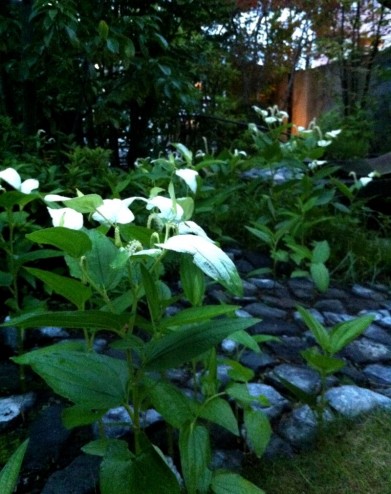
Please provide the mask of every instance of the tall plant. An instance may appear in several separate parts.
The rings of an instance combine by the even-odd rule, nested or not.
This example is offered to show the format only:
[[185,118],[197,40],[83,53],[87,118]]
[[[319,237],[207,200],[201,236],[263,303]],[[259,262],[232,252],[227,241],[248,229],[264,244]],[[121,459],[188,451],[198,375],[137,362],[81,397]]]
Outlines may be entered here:
[[[167,189],[153,188],[149,197],[139,196],[122,199],[105,199],[94,193],[69,197],[53,194],[44,196],[54,226],[27,234],[29,241],[57,249],[63,257],[68,270],[67,275],[25,266],[24,270],[42,282],[53,292],[65,299],[70,306],[69,310],[29,313],[13,317],[9,323],[23,330],[49,325],[84,331],[85,343],[71,341],[32,351],[14,358],[17,363],[31,366],[55,392],[73,404],[64,411],[63,421],[68,428],[99,422],[110,408],[123,406],[132,422],[133,444],[129,446],[125,440],[108,438],[103,435],[83,448],[86,453],[101,456],[100,485],[101,493],[180,493],[181,487],[168,465],[166,455],[171,450],[163,451],[151,441],[142,426],[143,411],[152,406],[160,413],[170,428],[177,430],[181,471],[187,491],[191,494],[212,492],[222,494],[231,491],[257,494],[262,491],[235,473],[210,469],[211,445],[208,423],[215,423],[239,437],[240,423],[226,397],[233,398],[244,411],[244,422],[249,443],[257,455],[261,455],[270,435],[270,427],[263,413],[250,407],[251,398],[243,381],[223,388],[217,382],[204,393],[187,396],[168,379],[167,372],[172,367],[202,365],[208,352],[212,359],[215,346],[225,337],[232,335],[245,345],[257,345],[244,331],[257,320],[234,318],[235,306],[225,305],[213,306],[203,305],[204,275],[221,284],[235,295],[242,293],[241,280],[231,260],[191,218],[193,200],[190,196],[176,197],[175,180],[183,180],[191,191],[196,187],[196,171],[186,168],[175,168],[172,172]],[[164,280],[164,267],[171,251],[181,260],[180,280],[183,291],[174,296]],[[122,354],[120,358],[94,352],[94,337],[101,331],[111,333],[111,346]],[[145,225],[135,225],[134,207],[136,203],[146,208],[148,217]],[[192,305],[171,316],[165,311],[169,305],[178,300],[187,300]],[[205,371],[205,375],[213,369],[210,365]]]

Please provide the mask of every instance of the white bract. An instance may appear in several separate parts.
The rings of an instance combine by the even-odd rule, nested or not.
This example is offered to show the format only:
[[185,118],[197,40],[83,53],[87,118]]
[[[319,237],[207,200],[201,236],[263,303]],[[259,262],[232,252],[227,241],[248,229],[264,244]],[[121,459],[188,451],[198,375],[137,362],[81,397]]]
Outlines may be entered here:
[[22,182],[21,178],[18,172],[13,168],[10,167],[0,172],[0,178],[6,182],[10,185],[15,189],[25,194],[30,194],[34,190],[38,189],[39,185],[39,181],[35,179],[28,179]]
[[75,230],[80,230],[83,226],[83,215],[80,213],[70,208],[63,208],[55,209],[47,207],[48,211],[52,219],[52,223],[55,227],[59,226]]
[[378,172],[374,171],[375,172],[370,172],[367,177],[362,177],[359,179],[359,183],[363,186],[365,186],[372,181],[374,177],[379,176]]
[[321,139],[317,141],[318,146],[322,147],[326,147],[330,145],[332,142],[333,141],[322,139]]
[[240,278],[232,261],[221,249],[205,238],[196,235],[184,234],[171,237],[163,243],[155,244],[159,247],[177,252],[191,254],[194,262],[206,275],[215,280],[239,293],[242,286]]
[[172,199],[161,196],[155,196],[147,201],[147,209],[150,210],[155,207],[161,211],[156,215],[163,220],[171,222],[180,222],[184,214],[184,210],[179,204],[175,203]]
[[327,163],[327,161],[325,160],[313,160],[312,162],[308,164],[308,168],[311,170],[313,170],[320,166],[321,166]]
[[194,194],[195,193],[197,189],[197,184],[196,177],[198,176],[198,172],[194,170],[190,169],[179,169],[175,171],[175,174],[185,181],[185,182]]
[[325,137],[330,138],[335,138],[341,133],[341,129],[337,129],[339,130],[334,130],[327,132],[326,131]]
[[108,225],[117,224],[127,224],[132,222],[135,218],[133,213],[129,210],[129,205],[133,202],[134,198],[130,198],[122,200],[117,198],[115,199],[107,199],[103,200],[103,204],[97,208],[95,212],[92,214],[92,218],[102,224]]

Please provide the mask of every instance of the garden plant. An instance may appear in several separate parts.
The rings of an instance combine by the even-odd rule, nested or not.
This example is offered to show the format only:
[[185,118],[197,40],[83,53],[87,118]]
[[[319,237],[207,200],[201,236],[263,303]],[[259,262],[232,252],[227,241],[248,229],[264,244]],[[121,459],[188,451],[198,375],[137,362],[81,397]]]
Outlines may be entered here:
[[[63,412],[63,422],[68,429],[97,423],[101,437],[84,445],[83,452],[101,457],[100,486],[102,494],[135,492],[244,493],[263,491],[237,473],[210,467],[214,442],[209,430],[212,423],[227,430],[257,457],[262,457],[272,433],[267,416],[253,404],[258,399],[264,406],[266,400],[249,395],[247,384],[255,373],[239,363],[240,350],[236,360],[218,357],[217,346],[227,336],[240,346],[258,352],[265,337],[246,332],[258,319],[236,317],[237,305],[204,303],[207,283],[217,283],[237,298],[242,295],[242,281],[233,262],[210,236],[210,230],[223,243],[234,240],[235,230],[224,231],[225,213],[231,211],[229,201],[233,193],[250,193],[261,200],[255,210],[264,214],[247,230],[268,247],[276,277],[278,263],[291,261],[295,277],[311,275],[319,292],[329,287],[332,239],[325,228],[320,239],[318,226],[331,225],[332,211],[347,216],[354,226],[360,209],[355,195],[372,177],[360,179],[347,186],[333,176],[334,169],[320,161],[326,141],[339,133],[331,132],[323,138],[315,124],[286,140],[286,115],[274,107],[266,111],[255,109],[270,127],[263,132],[253,123],[248,127],[255,146],[246,151],[234,150],[216,158],[201,150],[195,154],[182,144],[175,144],[167,156],[139,159],[133,172],[112,169],[104,165],[109,155],[103,150],[76,149],[69,155],[71,166],[65,171],[81,181],[74,191],[59,180],[60,168],[41,170],[34,162],[28,165],[19,163],[1,169],[1,247],[4,254],[0,281],[9,317],[1,326],[16,328],[18,354],[11,359],[20,365],[23,383],[25,366],[29,366],[69,405]],[[334,355],[363,332],[372,319],[370,315],[338,326],[329,333],[303,309],[299,311],[320,346],[302,354],[308,364],[322,375],[321,395],[310,402],[322,422],[327,377],[341,369],[342,363]],[[49,325],[74,330],[76,338],[26,352],[23,345],[25,332]],[[115,407],[124,407],[132,427],[132,441],[111,437],[102,420],[106,413]],[[154,408],[168,427],[165,446],[155,444],[143,427],[145,412]],[[193,373],[193,390],[188,396],[169,379],[170,369],[184,367]],[[24,446],[11,459],[0,480],[13,490]],[[260,171],[268,170],[268,178],[238,184],[236,180],[256,163]],[[97,190],[89,192],[88,176],[83,167],[90,162],[99,163]],[[98,353],[93,343],[101,331],[109,341],[109,351]],[[228,364],[230,380],[225,385],[218,380],[217,365]],[[26,169],[35,177],[51,177],[47,186],[35,178],[24,180]],[[275,180],[283,168],[288,178],[280,183]],[[280,201],[290,187],[289,203]],[[214,219],[209,225],[202,224],[208,214]],[[45,270],[46,262],[56,268]],[[129,190],[134,194],[121,199]],[[83,342],[76,337],[82,332]]]

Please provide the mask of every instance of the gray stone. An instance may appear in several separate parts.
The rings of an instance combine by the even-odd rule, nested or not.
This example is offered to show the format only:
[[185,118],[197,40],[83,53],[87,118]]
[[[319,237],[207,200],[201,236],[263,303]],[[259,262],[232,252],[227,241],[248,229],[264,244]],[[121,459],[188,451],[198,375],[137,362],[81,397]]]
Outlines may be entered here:
[[269,460],[285,457],[286,458],[290,458],[294,456],[293,448],[287,441],[283,439],[277,434],[273,433],[271,437],[263,457]]
[[45,327],[37,329],[42,337],[50,339],[61,339],[70,337],[69,333],[62,328],[60,327]]
[[90,494],[96,491],[98,485],[99,475],[99,465],[101,460],[98,456],[80,455],[69,465],[64,469],[56,472],[50,476],[46,484],[40,494]]
[[278,361],[275,356],[272,356],[266,352],[262,352],[258,353],[251,351],[245,351],[242,355],[240,359],[240,363],[245,366],[251,369],[257,373],[261,371],[267,367],[277,363]]
[[266,278],[249,278],[249,281],[255,285],[257,287],[261,289],[269,290],[282,289],[283,285],[280,283],[272,279]]
[[363,286],[359,284],[354,284],[352,288],[352,293],[357,296],[363,298],[372,300],[377,301],[381,301],[385,300],[385,299],[384,295],[375,290]]
[[281,364],[273,369],[268,375],[268,378],[272,380],[275,384],[285,386],[280,380],[281,378],[308,394],[317,394],[320,390],[321,381],[318,373],[314,370],[306,366],[302,366],[287,364]]
[[238,349],[239,348],[239,344],[236,342],[228,338],[226,339],[224,339],[221,343],[221,348],[223,352],[229,355],[231,355],[235,353]]
[[270,419],[278,417],[289,404],[289,401],[286,399],[277,391],[271,386],[265,384],[259,383],[248,383],[247,388],[250,395],[261,400],[255,401],[250,405],[254,409],[263,411]]
[[359,339],[354,341],[347,346],[342,352],[344,356],[359,364],[366,363],[372,363],[378,362],[387,361],[391,360],[391,351],[388,347],[383,344],[375,342],[367,338],[363,337]]
[[281,319],[287,317],[287,311],[271,307],[261,302],[257,302],[251,304],[244,307],[244,310],[251,314],[252,316],[256,317],[276,319]]
[[239,309],[235,311],[235,315],[238,317],[244,318],[248,318],[252,317],[251,314],[246,311],[242,309]]
[[391,385],[391,366],[387,366],[379,364],[372,364],[365,367],[363,371],[366,376],[373,382],[380,385]]
[[[28,435],[30,439],[29,445],[24,460],[24,465],[28,471],[39,471],[46,467],[50,464],[57,461],[64,447],[70,436],[71,431],[65,428],[62,421],[62,414],[64,406],[56,404],[43,409],[30,427]],[[60,492],[68,492],[66,491],[57,491]]]
[[269,349],[271,349],[276,356],[281,359],[294,363],[301,364],[303,361],[303,357],[301,356],[301,352],[309,347],[309,343],[305,339],[301,337],[291,336],[287,336],[283,335],[278,342],[271,341],[264,344]]
[[244,453],[237,449],[232,450],[220,449],[214,449],[212,452],[212,457],[210,467],[212,470],[223,469],[227,469],[231,471],[240,471],[242,466],[242,462],[244,457]]
[[[132,421],[124,406],[120,406],[109,410],[102,418],[102,424],[94,424],[93,430],[96,437],[100,436],[100,427],[103,427],[106,437],[113,438],[120,438],[132,430]],[[140,425],[143,429],[162,420],[161,415],[153,409],[149,409],[140,413]]]
[[306,278],[292,278],[288,281],[288,285],[295,297],[301,299],[310,300],[314,298],[315,292],[315,288],[314,284],[310,279]]
[[314,308],[319,311],[324,312],[322,311],[331,312],[335,312],[343,314],[346,310],[343,303],[340,300],[336,299],[330,299],[326,300],[321,300],[315,303]]
[[22,414],[32,408],[36,400],[36,395],[32,392],[21,395],[15,395],[0,399],[0,432],[6,429],[14,423],[15,419],[22,416]]
[[323,314],[325,322],[326,325],[331,326],[345,322],[354,319],[354,316],[345,313],[345,314],[338,313],[325,311]]
[[[312,443],[315,437],[318,427],[317,418],[314,411],[307,405],[301,407],[293,410],[291,414],[283,419],[280,424],[277,432],[291,444],[298,447],[302,447]],[[324,421],[329,421],[333,418],[329,411],[325,411],[324,416]]]
[[367,338],[379,343],[390,346],[391,348],[391,334],[378,326],[376,325],[378,324],[372,324],[364,331],[363,335]]
[[256,324],[250,328],[251,334],[262,334],[274,336],[299,336],[301,333],[300,327],[294,322],[287,321],[280,319],[266,319]]
[[330,406],[339,413],[346,417],[355,417],[362,413],[366,413],[378,408],[391,409],[391,399],[379,393],[353,385],[345,385],[329,389],[326,393],[326,398]]

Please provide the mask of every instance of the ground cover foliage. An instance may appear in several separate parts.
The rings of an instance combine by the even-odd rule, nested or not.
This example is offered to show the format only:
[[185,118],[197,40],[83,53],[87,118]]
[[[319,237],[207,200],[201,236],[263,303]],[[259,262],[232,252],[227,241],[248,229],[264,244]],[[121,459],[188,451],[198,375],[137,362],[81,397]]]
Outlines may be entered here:
[[[230,362],[232,380],[224,387],[218,382],[216,345],[228,335],[243,346],[259,352],[263,339],[245,332],[257,319],[235,317],[236,305],[204,305],[206,282],[216,282],[235,295],[242,293],[241,281],[234,265],[222,248],[229,242],[264,251],[273,261],[267,276],[311,276],[320,292],[326,290],[331,278],[377,280],[380,270],[386,281],[389,275],[386,259],[379,254],[379,265],[370,260],[364,270],[358,263],[359,253],[346,250],[348,231],[361,232],[369,245],[367,218],[371,214],[358,194],[375,178],[371,176],[342,181],[337,170],[321,160],[325,149],[339,133],[339,128],[325,133],[314,123],[286,139],[287,130],[292,130],[285,113],[274,107],[267,109],[254,108],[254,120],[243,137],[247,150],[226,151],[217,157],[208,152],[208,142],[203,149],[191,151],[181,144],[174,144],[167,155],[139,160],[134,171],[110,167],[108,150],[74,147],[68,154],[69,164],[60,166],[36,155],[10,157],[14,167],[1,168],[1,289],[8,322],[19,329],[19,349],[13,360],[21,365],[21,383],[24,379],[23,366],[29,365],[54,391],[70,403],[62,419],[69,428],[98,422],[110,407],[124,406],[134,426],[134,443],[103,437],[84,446],[84,452],[102,457],[100,487],[103,494],[133,492],[179,492],[184,488],[190,493],[263,492],[260,488],[236,473],[210,469],[211,447],[208,424],[215,423],[244,441],[240,431],[246,429],[246,446],[260,459],[270,439],[271,429],[265,414],[250,407],[254,399],[245,387],[253,372],[236,362]],[[303,311],[303,315],[321,350],[306,355],[306,361],[324,377],[336,371],[340,364],[332,355],[363,332],[372,319],[360,319],[334,328],[330,335]],[[70,341],[24,353],[24,332],[46,325],[63,327],[84,334],[84,343]],[[142,413],[151,406],[163,416],[173,437],[164,451],[152,444],[141,427]],[[168,368],[185,365],[195,373],[193,396],[186,396],[165,377]],[[93,352],[93,342],[100,331],[111,332],[111,347],[122,354],[123,359]],[[12,493],[25,444],[18,450],[0,479]],[[167,464],[166,455],[179,455],[179,465],[184,484],[183,488]],[[343,253],[337,250],[335,223],[343,225]],[[387,226],[370,233],[379,241],[387,242]],[[182,311],[168,316],[167,307],[180,303]],[[41,134],[35,142],[44,147]],[[321,398],[317,406],[327,406]],[[154,475],[149,475],[153,463]]]

